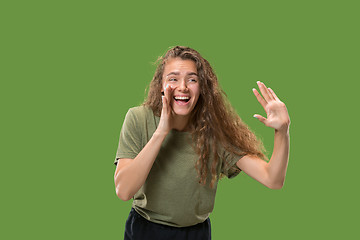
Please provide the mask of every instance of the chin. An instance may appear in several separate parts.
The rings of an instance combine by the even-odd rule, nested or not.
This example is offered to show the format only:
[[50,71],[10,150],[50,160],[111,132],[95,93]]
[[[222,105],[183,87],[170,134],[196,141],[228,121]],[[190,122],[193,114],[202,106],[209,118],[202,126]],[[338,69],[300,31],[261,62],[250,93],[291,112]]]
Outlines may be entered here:
[[191,110],[187,108],[185,110],[185,108],[183,109],[175,107],[174,106],[173,110],[176,115],[181,116],[186,116],[190,115],[190,114],[192,110]]
[[185,110],[187,111],[183,110],[175,110],[174,113],[179,116],[187,116],[192,112]]

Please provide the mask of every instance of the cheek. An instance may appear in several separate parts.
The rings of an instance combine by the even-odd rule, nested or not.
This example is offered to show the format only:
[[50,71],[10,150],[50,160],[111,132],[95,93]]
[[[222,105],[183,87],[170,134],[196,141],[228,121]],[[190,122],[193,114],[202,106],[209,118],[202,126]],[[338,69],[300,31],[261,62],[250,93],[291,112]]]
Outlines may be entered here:
[[200,88],[197,86],[193,88],[193,92],[197,99],[199,98],[200,94]]

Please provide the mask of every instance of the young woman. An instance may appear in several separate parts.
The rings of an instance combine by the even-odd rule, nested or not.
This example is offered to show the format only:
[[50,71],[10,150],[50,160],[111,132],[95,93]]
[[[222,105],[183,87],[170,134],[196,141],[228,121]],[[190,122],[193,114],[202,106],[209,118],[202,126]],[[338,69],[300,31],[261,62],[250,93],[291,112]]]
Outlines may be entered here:
[[211,226],[209,216],[213,209],[218,180],[223,176],[234,177],[242,171],[267,187],[274,189],[282,188],[285,178],[289,154],[289,130],[290,120],[285,104],[281,102],[272,89],[266,87],[264,83],[257,82],[261,94],[254,88],[253,93],[266,112],[267,118],[257,114],[253,115],[267,126],[275,129],[274,149],[270,161],[264,156],[262,144],[235,112],[227,100],[209,63],[195,50],[187,47],[177,46],[170,50],[162,57],[150,85],[148,96],[142,105],[130,109],[126,115],[121,132],[115,163],[117,165],[114,178],[117,196],[125,202],[133,198],[132,208],[126,222],[125,239],[211,239]]

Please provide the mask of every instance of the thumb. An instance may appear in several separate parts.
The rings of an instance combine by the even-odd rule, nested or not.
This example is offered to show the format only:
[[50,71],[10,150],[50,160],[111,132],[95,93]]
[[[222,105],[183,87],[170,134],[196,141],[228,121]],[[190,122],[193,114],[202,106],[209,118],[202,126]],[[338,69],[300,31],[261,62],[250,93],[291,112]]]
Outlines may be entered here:
[[262,116],[258,114],[256,114],[252,116],[256,118],[264,124],[265,124],[265,123],[267,119]]
[[167,101],[165,97],[163,95],[162,97],[162,112],[165,112],[163,111],[167,112]]

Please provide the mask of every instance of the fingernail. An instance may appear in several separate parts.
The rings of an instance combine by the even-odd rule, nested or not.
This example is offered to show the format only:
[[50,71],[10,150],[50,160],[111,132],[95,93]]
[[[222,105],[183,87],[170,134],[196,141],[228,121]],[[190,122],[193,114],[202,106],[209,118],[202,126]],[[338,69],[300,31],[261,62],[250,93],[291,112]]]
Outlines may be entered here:
[[257,119],[259,119],[254,115],[252,116]]

